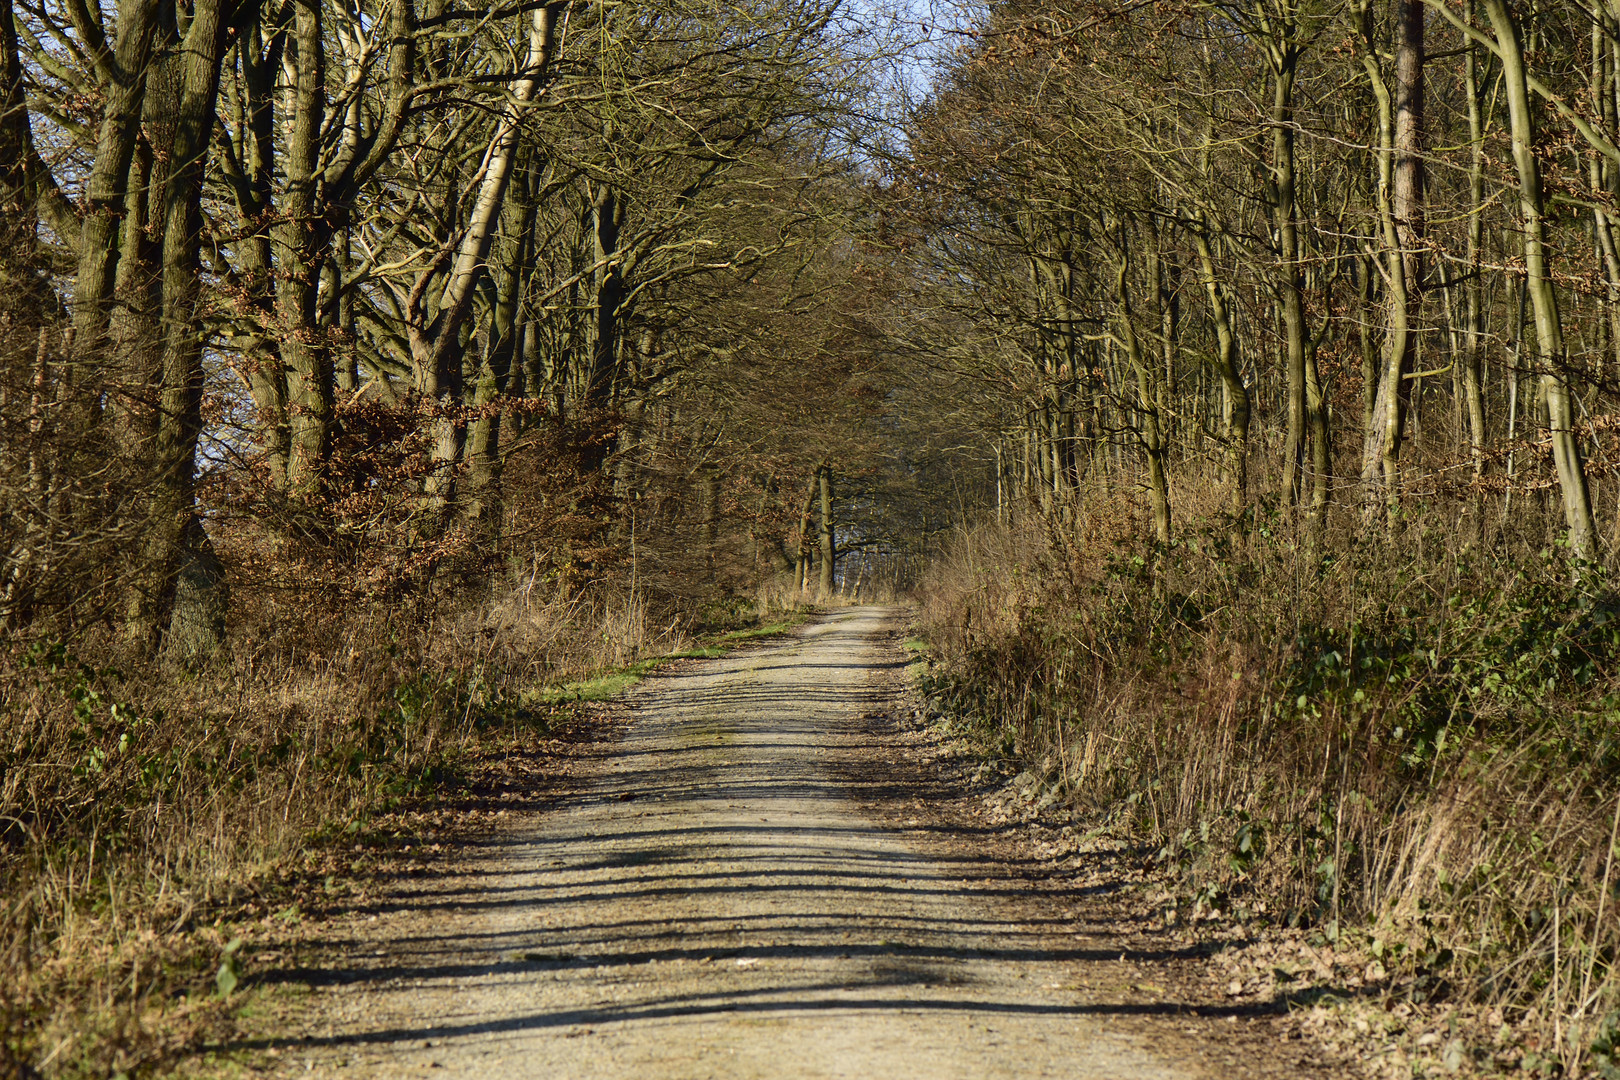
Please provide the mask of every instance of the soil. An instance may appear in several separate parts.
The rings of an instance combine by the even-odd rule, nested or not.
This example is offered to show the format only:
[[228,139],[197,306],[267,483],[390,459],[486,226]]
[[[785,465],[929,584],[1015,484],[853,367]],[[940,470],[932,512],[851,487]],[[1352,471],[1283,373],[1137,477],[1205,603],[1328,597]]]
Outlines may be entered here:
[[513,791],[514,812],[486,812],[441,852],[419,856],[361,908],[321,926],[299,963],[257,973],[258,981],[310,987],[273,1036],[241,1047],[268,1071],[288,1075],[670,1078],[830,1077],[997,1078],[1341,1077],[1346,1066],[1323,1058],[1275,999],[1247,1001],[1213,982],[1207,942],[1156,927],[1139,909],[1130,853],[1086,855],[996,810],[980,774],[912,718],[899,609],[841,608],[806,625],[789,639],[657,671],[623,699],[609,740],[576,757],[572,777],[530,777],[551,786],[538,809],[535,791]]

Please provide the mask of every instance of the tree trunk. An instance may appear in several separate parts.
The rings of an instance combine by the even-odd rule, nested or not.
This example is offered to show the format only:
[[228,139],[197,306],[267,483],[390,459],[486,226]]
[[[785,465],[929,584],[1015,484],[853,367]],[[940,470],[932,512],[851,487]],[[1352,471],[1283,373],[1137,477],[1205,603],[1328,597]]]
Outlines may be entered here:
[[1162,374],[1158,381],[1161,438],[1167,450],[1176,440],[1176,421],[1172,411],[1172,402],[1177,391],[1175,360],[1178,349],[1178,334],[1180,326],[1178,269],[1159,247],[1161,242],[1155,230],[1153,256],[1155,272],[1154,277],[1155,295],[1159,318],[1159,340]]
[[[1467,345],[1463,359],[1462,384],[1469,429],[1469,446],[1475,479],[1482,477],[1485,471],[1484,449],[1487,437],[1483,392],[1482,365],[1484,342],[1484,301],[1482,275],[1484,187],[1484,127],[1481,104],[1481,90],[1477,67],[1478,55],[1476,46],[1469,41],[1465,57],[1465,92],[1467,99],[1471,151],[1469,174],[1469,214],[1467,234]],[[1473,3],[1469,0],[1465,17],[1473,22]]]
[[1128,360],[1135,375],[1141,414],[1140,435],[1148,467],[1148,487],[1156,542],[1167,546],[1172,540],[1171,508],[1164,462],[1164,443],[1161,427],[1156,365],[1144,354],[1135,330],[1129,290],[1129,263],[1122,223],[1120,256],[1116,279],[1119,302],[1118,314],[1121,340]]
[[1238,347],[1229,309],[1219,284],[1208,234],[1207,220],[1202,217],[1193,232],[1203,283],[1216,333],[1215,369],[1223,387],[1223,435],[1226,440],[1226,471],[1229,488],[1228,509],[1234,520],[1242,517],[1247,507],[1247,460],[1251,405],[1249,392],[1243,382],[1238,362]]
[[[33,151],[25,88],[27,75],[19,54],[12,4],[0,6],[0,329],[19,362],[22,358],[21,341],[34,338],[33,367],[27,379],[29,392],[26,410],[0,416],[0,455],[7,458],[7,471],[18,468],[26,447],[26,466],[17,486],[0,494],[0,517],[15,513],[20,520],[8,522],[9,547],[0,550],[0,628],[13,629],[32,621],[37,594],[52,575],[51,494],[56,474],[54,456],[48,450],[55,425],[50,422],[48,402],[57,382],[49,373],[54,315],[60,307],[45,275],[40,272],[35,199],[27,172]],[[0,386],[0,406],[6,406],[5,395],[20,384],[7,378]]]
[[[221,8],[225,0],[196,0],[182,49],[181,92],[168,157],[170,163],[164,191],[163,262],[161,403],[153,446],[155,485],[145,547],[145,578],[133,593],[129,623],[130,635],[154,644],[159,628],[179,626],[184,632],[173,643],[188,661],[214,652],[223,634],[223,579],[193,505],[196,453],[202,428],[203,344],[198,307],[200,293],[201,193],[208,146],[213,130],[225,29]],[[183,576],[185,606],[176,607],[177,586]]]
[[[1605,274],[1605,295],[1599,304],[1607,318],[1611,353],[1620,371],[1620,256],[1615,235],[1615,217],[1604,200],[1620,196],[1620,163],[1608,160],[1594,147],[1589,152],[1589,181],[1595,200],[1592,208],[1594,233]],[[1598,9],[1592,28],[1592,78],[1590,90],[1594,102],[1599,103],[1597,118],[1605,136],[1612,140],[1620,138],[1620,125],[1617,121],[1616,82],[1614,36],[1620,27],[1612,12]],[[1599,373],[1605,361],[1599,360]]]
[[518,342],[524,328],[519,318],[523,285],[531,261],[535,213],[527,182],[518,183],[515,198],[509,200],[507,230],[493,257],[494,301],[473,393],[474,414],[467,429],[468,490],[463,515],[487,532],[499,524],[503,421],[501,401],[507,396],[517,364]]
[[1377,331],[1378,316],[1375,312],[1378,278],[1376,257],[1369,252],[1356,258],[1358,311],[1356,319],[1362,378],[1361,413],[1361,429],[1363,433],[1372,429],[1377,390],[1380,380],[1380,346]]
[[589,407],[602,407],[609,403],[613,393],[617,361],[618,330],[623,289],[621,272],[617,262],[620,235],[626,208],[621,198],[610,184],[599,182],[592,196],[591,216],[594,271],[593,319],[584,398]]
[[[434,503],[442,508],[453,494],[454,471],[461,460],[466,420],[459,410],[462,405],[462,330],[472,311],[474,292],[485,272],[491,237],[504,203],[517,152],[522,122],[547,78],[554,47],[558,3],[532,10],[527,53],[481,162],[479,188],[466,226],[454,247],[441,252],[440,261],[423,273],[407,304],[407,322],[418,394],[439,404],[445,413],[436,421],[431,471],[424,487]],[[429,320],[422,306],[431,276],[448,261],[449,271],[434,315]]]
[[819,595],[825,599],[832,595],[834,583],[836,550],[833,517],[832,471],[830,465],[823,464],[819,470],[820,522],[820,570]]
[[[74,383],[85,383],[105,363],[111,300],[118,267],[120,235],[126,208],[130,167],[137,141],[158,15],[158,0],[122,0],[118,7],[116,44],[110,55],[102,55],[96,69],[104,98],[95,154],[85,185],[74,288],[73,321],[73,367],[68,374]],[[93,388],[85,396],[87,406],[80,420],[93,420],[99,411],[100,391]]]
[[1295,39],[1297,30],[1290,16],[1283,20],[1282,38],[1272,46],[1273,81],[1271,171],[1275,193],[1273,209],[1278,259],[1277,288],[1286,354],[1286,430],[1282,481],[1286,499],[1301,502],[1303,491],[1302,477],[1307,421],[1306,367],[1309,338],[1303,302],[1296,183],[1294,112],[1294,90],[1299,52]]
[[25,248],[31,251],[34,245],[34,217],[28,190],[27,164],[32,146],[25,88],[26,74],[19,55],[12,2],[0,6],[0,246],[0,256]]
[[797,587],[802,594],[809,589],[809,569],[811,557],[809,538],[816,496],[825,462],[816,467],[810,478],[800,516],[796,541],[797,561]]
[[1425,172],[1422,158],[1424,33],[1423,0],[1398,0],[1396,7],[1396,85],[1393,98],[1383,78],[1371,28],[1371,4],[1362,4],[1364,62],[1378,105],[1380,132],[1378,203],[1386,276],[1386,337],[1378,384],[1364,445],[1362,472],[1369,516],[1381,504],[1386,514],[1394,512],[1399,492],[1399,461],[1416,339],[1414,325],[1422,293]]
[[288,443],[287,490],[297,497],[307,500],[320,496],[330,447],[334,385],[331,354],[317,312],[318,288],[323,262],[329,256],[330,224],[317,210],[326,77],[321,0],[294,0],[290,57],[296,72],[288,103],[285,193],[274,230],[277,261],[277,309],[280,353],[287,383]]
[[290,438],[287,408],[287,377],[274,331],[276,307],[275,259],[271,237],[262,224],[273,213],[275,173],[275,83],[286,35],[274,32],[265,40],[265,8],[254,8],[238,34],[235,48],[238,95],[232,153],[221,157],[222,166],[235,172],[230,189],[234,196],[239,238],[235,253],[237,291],[256,329],[240,345],[243,367],[241,374],[254,401],[258,443],[268,486],[278,492],[286,489]]
[[1508,106],[1513,160],[1518,177],[1527,289],[1535,323],[1538,366],[1547,409],[1549,432],[1571,552],[1580,559],[1592,559],[1595,531],[1590,496],[1574,428],[1572,403],[1566,379],[1564,347],[1556,290],[1547,268],[1542,179],[1535,148],[1535,132],[1519,28],[1503,0],[1484,0],[1496,40],[1496,52],[1503,68],[1503,93]]

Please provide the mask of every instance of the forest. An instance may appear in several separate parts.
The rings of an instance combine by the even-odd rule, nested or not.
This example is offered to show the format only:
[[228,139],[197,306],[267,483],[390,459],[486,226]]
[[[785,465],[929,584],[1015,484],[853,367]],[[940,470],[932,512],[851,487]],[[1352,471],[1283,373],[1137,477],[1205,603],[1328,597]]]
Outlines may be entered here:
[[220,1037],[230,1013],[214,985],[232,918],[325,868],[388,813],[466,784],[486,756],[540,745],[570,724],[578,686],[811,607],[855,600],[910,604],[931,659],[921,687],[937,716],[1151,859],[1172,882],[1165,919],[1297,927],[1370,958],[1360,995],[1454,1010],[1473,1040],[1458,1069],[1620,1076],[1620,596],[1620,0],[1011,0],[923,11],[813,0],[520,0],[5,0],[0,30],[0,1076],[148,1075]]

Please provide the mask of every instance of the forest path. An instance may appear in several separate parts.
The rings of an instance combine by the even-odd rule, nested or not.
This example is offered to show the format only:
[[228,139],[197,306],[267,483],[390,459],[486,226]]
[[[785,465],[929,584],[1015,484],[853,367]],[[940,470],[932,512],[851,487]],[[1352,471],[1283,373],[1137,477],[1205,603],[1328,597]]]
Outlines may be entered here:
[[1197,1066],[1172,1064],[1164,1024],[1147,1028],[1138,1008],[1101,1002],[1121,948],[1078,933],[1074,918],[1036,902],[1029,880],[955,829],[873,812],[898,803],[881,756],[892,753],[877,731],[904,677],[896,611],[867,607],[839,610],[810,624],[792,639],[650,677],[630,695],[626,735],[581,796],[486,839],[455,873],[404,882],[370,925],[378,961],[358,961],[318,1003],[319,1019],[281,1062],[290,1071],[364,1076],[621,1077],[1107,1078],[1114,1080],[1208,1075]]

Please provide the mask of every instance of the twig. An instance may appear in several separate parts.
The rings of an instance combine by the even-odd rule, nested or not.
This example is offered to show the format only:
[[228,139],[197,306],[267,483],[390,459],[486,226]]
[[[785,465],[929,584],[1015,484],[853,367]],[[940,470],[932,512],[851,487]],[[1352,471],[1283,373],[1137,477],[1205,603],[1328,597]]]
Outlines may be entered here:
[[1590,1001],[1588,994],[1598,952],[1598,938],[1602,931],[1602,925],[1611,876],[1615,843],[1620,834],[1620,798],[1616,798],[1616,805],[1606,857],[1592,944],[1582,982],[1581,995],[1576,1014],[1577,1018],[1583,1017]]

